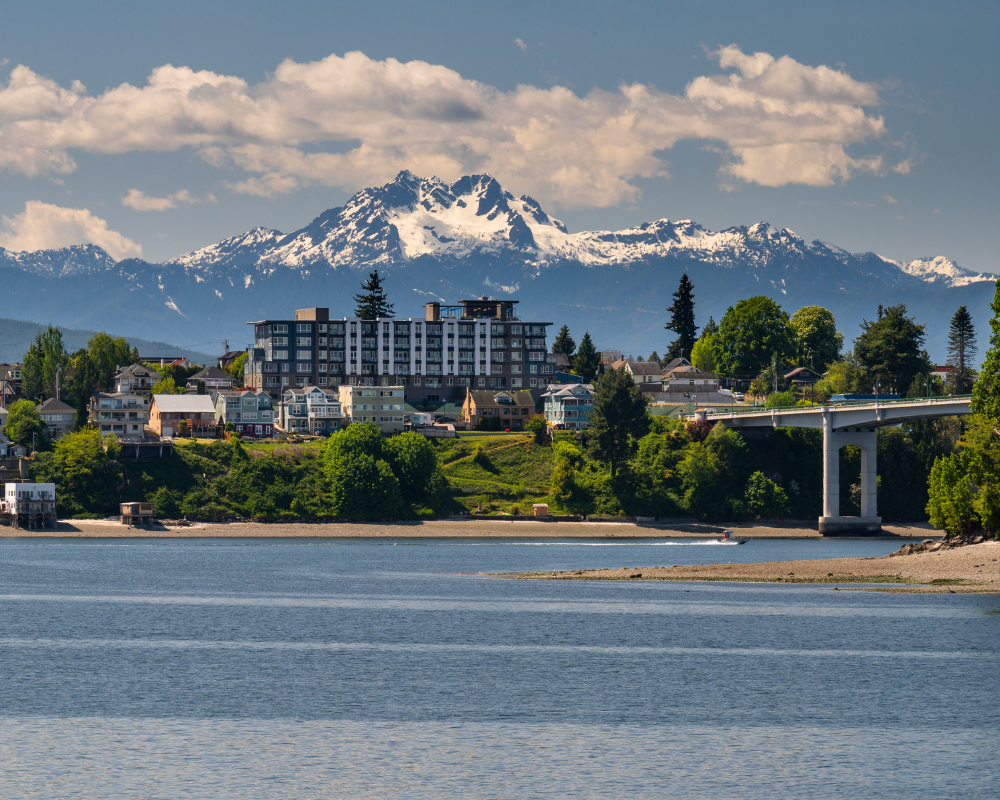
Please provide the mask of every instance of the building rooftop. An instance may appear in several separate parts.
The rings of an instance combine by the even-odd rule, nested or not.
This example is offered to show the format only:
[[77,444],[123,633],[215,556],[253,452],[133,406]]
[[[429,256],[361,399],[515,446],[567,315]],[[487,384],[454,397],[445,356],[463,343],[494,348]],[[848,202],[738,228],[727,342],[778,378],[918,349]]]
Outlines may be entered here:
[[153,401],[161,412],[178,413],[215,413],[215,405],[210,395],[185,394],[181,395],[167,394],[157,394],[153,396]]
[[38,414],[67,413],[75,413],[76,409],[57,399],[53,398],[49,398],[41,403],[37,408]]
[[469,390],[469,396],[477,408],[492,407],[535,406],[535,401],[530,392],[525,390]]

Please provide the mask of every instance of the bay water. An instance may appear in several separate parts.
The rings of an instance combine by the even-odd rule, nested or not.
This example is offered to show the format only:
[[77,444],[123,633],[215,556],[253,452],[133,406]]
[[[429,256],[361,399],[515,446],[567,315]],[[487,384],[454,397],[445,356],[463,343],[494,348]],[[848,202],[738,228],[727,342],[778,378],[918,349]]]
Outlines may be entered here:
[[899,540],[758,539],[745,546],[720,546],[688,540],[630,541],[378,540],[25,540],[0,542],[0,798],[618,798],[987,798],[1000,796],[996,739],[1000,726],[1000,600],[998,596],[837,591],[832,586],[669,582],[509,581],[478,573],[882,555],[899,547]]

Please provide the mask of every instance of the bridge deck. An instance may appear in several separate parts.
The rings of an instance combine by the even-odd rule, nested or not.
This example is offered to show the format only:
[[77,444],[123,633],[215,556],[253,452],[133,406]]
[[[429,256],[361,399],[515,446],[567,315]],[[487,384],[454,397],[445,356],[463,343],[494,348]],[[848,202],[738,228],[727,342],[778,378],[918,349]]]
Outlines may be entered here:
[[971,396],[949,396],[934,398],[899,400],[880,402],[846,403],[817,406],[765,409],[749,409],[745,411],[701,414],[696,413],[691,419],[703,418],[711,422],[722,422],[733,427],[792,427],[823,428],[826,424],[833,430],[844,430],[854,428],[874,428],[899,424],[907,421],[924,420],[971,413]]

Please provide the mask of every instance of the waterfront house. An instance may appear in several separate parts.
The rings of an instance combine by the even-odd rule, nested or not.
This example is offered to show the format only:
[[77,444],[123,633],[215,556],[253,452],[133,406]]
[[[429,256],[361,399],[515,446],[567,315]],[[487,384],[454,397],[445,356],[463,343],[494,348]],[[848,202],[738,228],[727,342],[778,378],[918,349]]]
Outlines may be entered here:
[[13,528],[55,527],[57,518],[56,507],[56,495],[54,483],[38,483],[23,481],[5,483],[1,511],[9,517]]
[[113,434],[121,438],[137,439],[144,438],[146,426],[149,422],[150,413],[149,406],[150,401],[149,396],[133,392],[117,392],[115,393],[95,393],[91,399],[89,409],[89,423],[104,435]]
[[593,384],[550,385],[542,397],[544,401],[544,412],[547,423],[559,428],[574,430],[586,430],[588,426],[594,390]]
[[523,430],[524,424],[536,411],[535,402],[529,391],[479,391],[467,390],[466,398],[463,407],[462,418],[470,430],[476,429],[481,420],[499,419],[499,430]]
[[212,438],[217,437],[215,403],[210,395],[184,394],[180,395],[154,394],[150,406],[149,425],[158,436],[170,438],[178,435],[180,421],[187,421],[189,435],[197,437]]
[[309,434],[326,435],[340,430],[348,424],[349,420],[343,410],[339,389],[309,386],[301,389],[288,390],[284,393],[279,411],[280,427],[287,432]]
[[221,390],[213,393],[216,413],[215,417],[217,425],[224,427],[231,422],[240,436],[246,438],[269,438],[273,436],[275,416],[270,395],[262,390]]

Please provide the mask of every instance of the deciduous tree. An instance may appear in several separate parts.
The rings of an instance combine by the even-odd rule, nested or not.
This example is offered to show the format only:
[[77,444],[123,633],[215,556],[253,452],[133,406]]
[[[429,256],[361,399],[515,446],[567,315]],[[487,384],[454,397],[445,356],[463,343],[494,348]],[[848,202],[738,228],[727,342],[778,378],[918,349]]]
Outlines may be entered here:
[[844,339],[843,335],[837,331],[834,315],[828,310],[819,306],[808,306],[800,309],[792,315],[790,322],[795,338],[798,358],[801,366],[810,366],[818,372],[822,373],[828,365],[836,361],[839,357]]
[[36,398],[42,395],[49,398],[54,397],[57,372],[61,370],[64,379],[70,360],[64,345],[61,330],[50,325],[44,330],[39,330],[23,359],[22,371],[23,391],[26,397]]
[[118,368],[128,366],[139,361],[139,352],[122,337],[112,337],[103,331],[96,334],[89,340],[87,349],[91,359],[97,370],[99,384],[102,391],[112,391],[115,373]]
[[45,438],[46,426],[42,420],[34,403],[28,400],[17,400],[9,406],[6,420],[3,429],[5,436],[13,443],[27,448],[43,444]]
[[924,326],[916,323],[907,313],[906,305],[901,304],[884,309],[880,305],[878,318],[871,322],[866,320],[861,323],[862,332],[854,344],[854,359],[861,369],[861,388],[871,392],[877,386],[881,393],[894,393],[905,395],[917,373],[929,372],[931,367],[928,356],[922,349],[925,337]]
[[761,374],[776,357],[780,368],[794,352],[794,340],[789,317],[777,303],[765,296],[758,296],[738,301],[735,306],[729,307],[719,324],[719,330],[713,337],[713,345],[718,373],[725,377],[746,377]]

